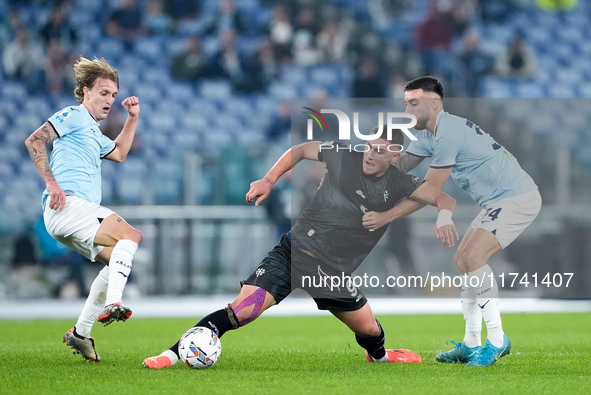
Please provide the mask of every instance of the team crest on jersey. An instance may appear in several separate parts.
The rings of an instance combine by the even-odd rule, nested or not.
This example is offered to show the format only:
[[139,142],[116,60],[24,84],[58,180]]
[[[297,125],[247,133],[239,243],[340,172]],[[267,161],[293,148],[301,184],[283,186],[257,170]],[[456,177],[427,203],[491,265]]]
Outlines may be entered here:
[[412,181],[414,183],[420,183],[422,181],[419,177],[413,176]]
[[361,190],[356,190],[356,194],[357,194],[364,199],[366,198],[363,191]]
[[386,203],[389,196],[389,194],[387,190],[385,190],[384,193],[384,200]]
[[66,110],[59,114],[54,117],[61,123],[63,123],[71,114],[71,112]]

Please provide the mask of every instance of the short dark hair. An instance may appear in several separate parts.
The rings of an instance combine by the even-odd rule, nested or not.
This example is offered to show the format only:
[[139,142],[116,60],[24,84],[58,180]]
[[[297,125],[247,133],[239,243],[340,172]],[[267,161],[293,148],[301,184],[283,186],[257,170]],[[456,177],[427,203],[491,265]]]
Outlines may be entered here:
[[405,87],[405,91],[409,91],[414,90],[421,89],[426,92],[433,92],[439,95],[443,100],[444,94],[443,88],[440,82],[436,77],[432,76],[424,76],[415,79],[407,83]]
[[[383,123],[381,132],[382,130],[381,138],[383,138],[390,142],[391,144],[396,145],[403,146],[404,140],[403,132],[399,129],[392,129],[392,138],[388,140],[387,131],[388,125]],[[372,135],[378,133],[380,126],[381,125],[376,125],[373,129],[370,134]]]

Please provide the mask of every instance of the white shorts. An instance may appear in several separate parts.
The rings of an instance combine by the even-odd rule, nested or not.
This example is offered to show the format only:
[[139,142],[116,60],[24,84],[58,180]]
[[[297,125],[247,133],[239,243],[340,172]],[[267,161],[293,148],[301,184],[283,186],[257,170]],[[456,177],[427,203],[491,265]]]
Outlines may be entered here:
[[76,196],[67,196],[65,208],[62,211],[50,209],[47,203],[44,212],[44,220],[47,231],[54,238],[90,260],[94,262],[96,257],[104,247],[94,245],[94,239],[101,225],[102,220],[115,213],[115,212],[107,208],[80,198]]
[[541,196],[537,188],[529,192],[509,198],[503,199],[482,210],[472,222],[471,227],[475,229],[480,228],[484,229],[494,234],[502,249],[510,245],[534,220],[540,212],[542,201]]

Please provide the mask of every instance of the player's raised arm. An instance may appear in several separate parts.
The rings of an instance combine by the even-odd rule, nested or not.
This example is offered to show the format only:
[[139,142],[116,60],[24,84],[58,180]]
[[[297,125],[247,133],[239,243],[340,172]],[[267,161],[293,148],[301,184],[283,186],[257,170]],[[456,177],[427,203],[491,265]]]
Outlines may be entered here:
[[46,187],[49,193],[49,208],[62,211],[66,202],[66,194],[58,184],[52,171],[50,165],[46,146],[58,138],[57,134],[49,122],[46,122],[25,140],[25,144],[30,155],[35,165],[46,184]]
[[116,148],[108,155],[104,158],[117,162],[121,162],[125,161],[133,143],[138,122],[140,111],[139,99],[135,96],[131,96],[122,101],[121,105],[125,108],[128,113],[127,119],[120,133],[115,140]]
[[246,202],[251,203],[256,199],[255,207],[267,198],[272,188],[280,177],[292,168],[303,159],[314,160],[319,161],[318,154],[321,142],[308,142],[297,145],[287,150],[262,179],[255,181],[250,184],[250,188],[246,196]]

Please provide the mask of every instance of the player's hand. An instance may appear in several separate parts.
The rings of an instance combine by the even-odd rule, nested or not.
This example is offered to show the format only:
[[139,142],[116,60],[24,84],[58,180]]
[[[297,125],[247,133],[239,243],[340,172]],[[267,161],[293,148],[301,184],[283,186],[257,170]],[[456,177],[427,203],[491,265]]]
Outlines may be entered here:
[[141,113],[140,112],[139,98],[135,96],[131,96],[123,100],[121,104],[123,106],[130,116],[137,116]]
[[363,227],[372,231],[380,228],[388,224],[387,216],[383,213],[371,211],[366,212],[362,218],[362,223]]
[[456,229],[455,225],[451,224],[452,225],[446,225],[438,228],[436,224],[433,229],[436,237],[441,240],[442,244],[452,248],[455,244],[455,240],[459,240],[459,235]]
[[247,203],[252,203],[256,199],[255,207],[257,206],[266,199],[270,192],[272,187],[272,183],[265,179],[261,179],[253,182],[250,185],[250,189],[246,195],[246,199]]
[[62,211],[65,207],[66,203],[66,194],[59,186],[56,181],[52,181],[46,184],[49,195],[48,204],[50,209]]

